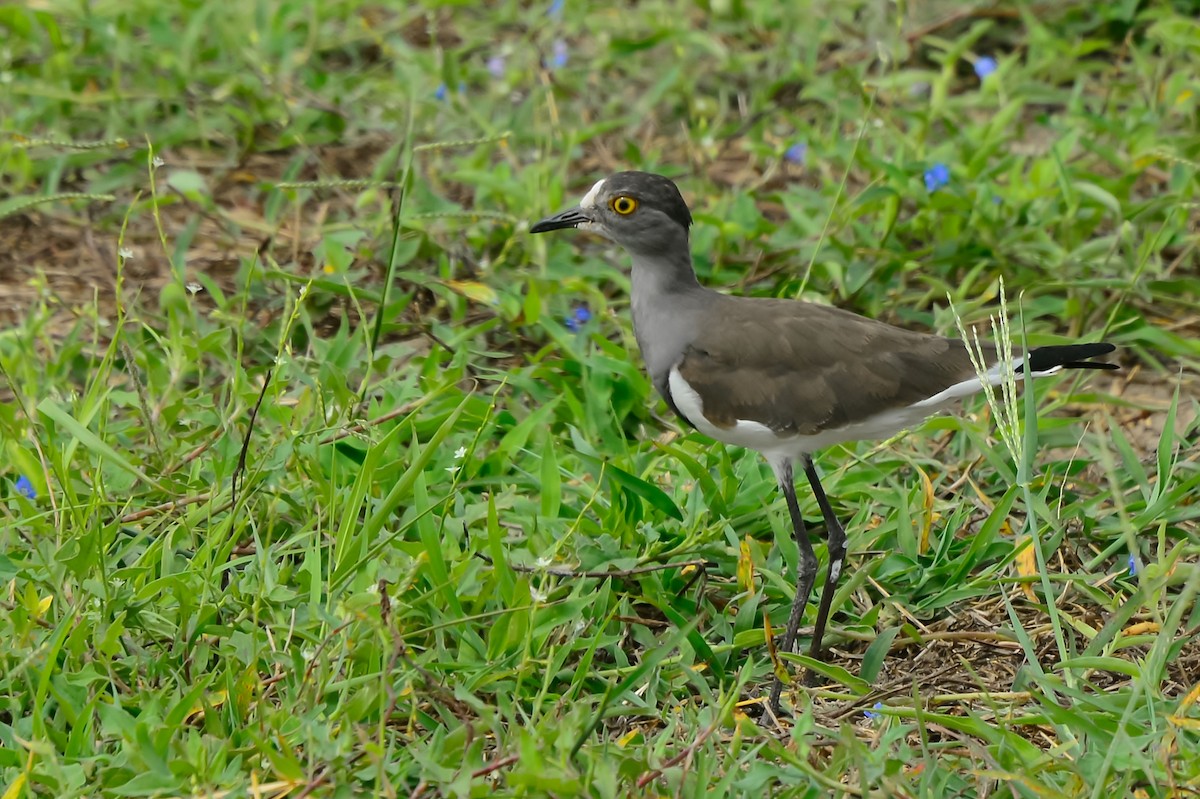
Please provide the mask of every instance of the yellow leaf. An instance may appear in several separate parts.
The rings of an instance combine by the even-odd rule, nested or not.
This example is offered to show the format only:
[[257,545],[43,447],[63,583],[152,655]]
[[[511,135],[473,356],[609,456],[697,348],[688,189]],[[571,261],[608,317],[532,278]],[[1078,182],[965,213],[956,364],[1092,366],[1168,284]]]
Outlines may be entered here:
[[974,775],[1006,783],[1013,783],[1026,789],[1030,794],[1040,797],[1062,797],[1062,793],[1048,789],[1025,774],[1010,772],[998,769],[972,769],[970,773]]
[[1200,701],[1200,682],[1198,682],[1188,693],[1181,702],[1178,710],[1182,713],[1186,711],[1188,707]]
[[254,700],[261,683],[256,670],[248,669],[243,672],[235,684],[236,691],[234,698],[239,708],[245,711]]
[[618,739],[617,744],[618,746],[623,748],[633,741],[641,736],[641,731],[637,729],[634,729],[629,731]]
[[26,772],[18,773],[15,778],[3,795],[2,799],[16,799],[21,793],[27,779]]
[[918,554],[925,554],[928,549],[930,533],[934,518],[934,492],[931,482],[924,470],[917,466],[917,470],[921,479],[924,511],[921,528],[921,533],[918,544]]
[[[1018,550],[1015,560],[1019,576],[1027,578],[1038,576],[1038,571],[1033,542],[1030,536],[1026,535],[1017,540],[1015,546]],[[1023,581],[1021,588],[1029,600],[1033,602],[1038,601],[1031,584]]]
[[53,599],[53,595],[48,595],[39,600],[38,609],[38,616],[43,618],[51,606]]
[[[206,708],[204,703],[198,701],[191,709],[185,717],[185,723],[190,723],[202,717]],[[227,700],[228,696],[228,692],[224,690],[219,690],[214,693],[207,704],[214,708],[221,707]]]
[[1157,633],[1160,629],[1160,625],[1153,622],[1141,622],[1130,626],[1123,631],[1124,636],[1130,636]]
[[991,512],[994,508],[994,504],[977,483],[968,476],[967,482],[974,492],[977,500],[986,511]]
[[792,681],[786,666],[780,658],[776,649],[773,629],[768,618],[764,614],[764,625],[765,639],[769,656],[773,664],[773,669],[774,673],[781,682],[786,685],[790,685]]
[[495,290],[485,284],[475,281],[467,281],[451,280],[444,282],[449,288],[475,302],[487,305],[498,305],[498,296]]
[[1200,731],[1200,719],[1193,719],[1180,717],[1175,715],[1167,716],[1169,722],[1175,726],[1186,729]]
[[750,547],[751,539],[748,534],[740,543],[738,563],[736,569],[737,581],[740,589],[744,592],[749,593],[753,592],[754,586],[754,566]]

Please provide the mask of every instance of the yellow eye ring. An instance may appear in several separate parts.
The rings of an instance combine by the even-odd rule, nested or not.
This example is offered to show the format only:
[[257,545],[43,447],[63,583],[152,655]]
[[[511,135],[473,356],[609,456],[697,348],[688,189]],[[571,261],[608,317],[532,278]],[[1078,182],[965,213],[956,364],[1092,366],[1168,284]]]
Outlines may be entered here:
[[611,209],[618,214],[623,215],[629,215],[636,211],[638,204],[637,200],[631,197],[622,195],[616,197],[611,200],[610,205]]

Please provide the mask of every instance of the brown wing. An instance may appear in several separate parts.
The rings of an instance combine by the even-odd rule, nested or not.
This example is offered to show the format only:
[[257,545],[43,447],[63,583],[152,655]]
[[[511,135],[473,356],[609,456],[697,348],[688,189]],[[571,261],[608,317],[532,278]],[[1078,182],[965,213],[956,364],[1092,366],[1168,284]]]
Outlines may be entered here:
[[729,297],[713,309],[714,325],[695,339],[678,366],[681,375],[701,397],[705,416],[714,424],[727,428],[740,419],[757,421],[778,432],[807,435],[860,422],[881,411],[920,402],[975,374],[968,354],[961,341],[901,329],[839,309],[802,302]]

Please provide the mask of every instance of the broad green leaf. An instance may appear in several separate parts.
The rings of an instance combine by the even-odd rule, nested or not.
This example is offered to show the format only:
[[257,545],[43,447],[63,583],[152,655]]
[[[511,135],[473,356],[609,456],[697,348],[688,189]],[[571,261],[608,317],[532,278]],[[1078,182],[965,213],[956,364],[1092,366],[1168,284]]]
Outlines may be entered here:
[[65,431],[78,440],[83,446],[94,454],[112,463],[142,481],[164,491],[166,490],[158,481],[151,479],[105,441],[82,425],[52,399],[46,398],[37,407],[41,414],[54,422]]

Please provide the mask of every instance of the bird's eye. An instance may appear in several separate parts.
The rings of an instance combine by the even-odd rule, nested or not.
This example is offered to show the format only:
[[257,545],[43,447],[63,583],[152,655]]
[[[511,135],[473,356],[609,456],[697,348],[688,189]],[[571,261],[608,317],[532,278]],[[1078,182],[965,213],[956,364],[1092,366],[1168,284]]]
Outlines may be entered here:
[[612,210],[621,215],[630,215],[637,209],[638,205],[637,201],[631,197],[622,195],[612,199],[610,203]]

